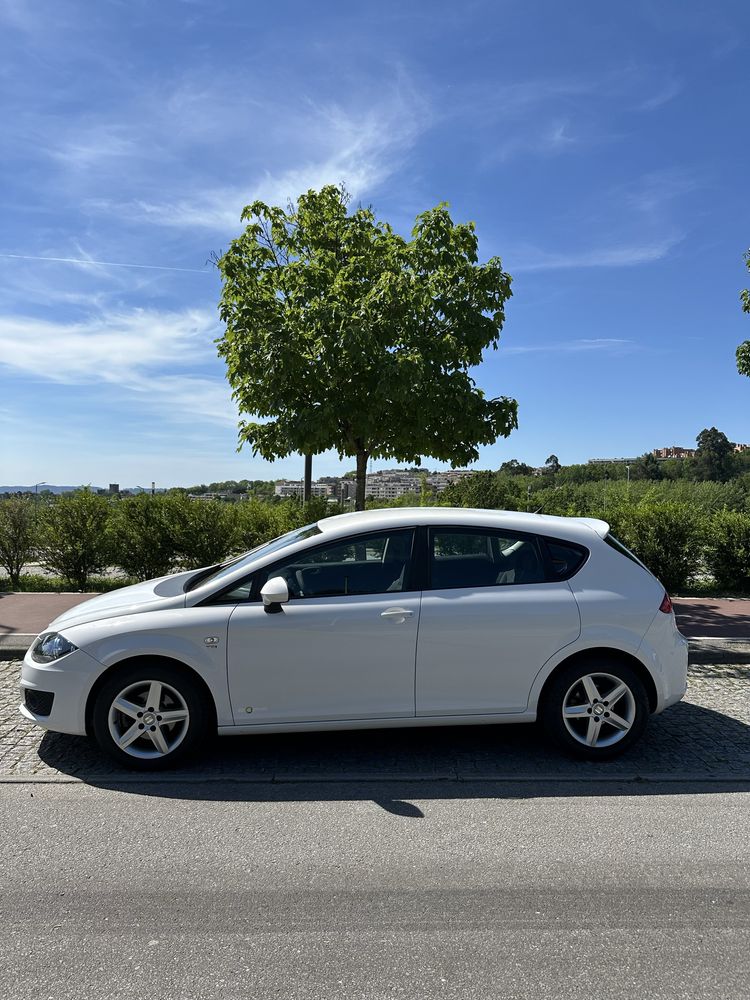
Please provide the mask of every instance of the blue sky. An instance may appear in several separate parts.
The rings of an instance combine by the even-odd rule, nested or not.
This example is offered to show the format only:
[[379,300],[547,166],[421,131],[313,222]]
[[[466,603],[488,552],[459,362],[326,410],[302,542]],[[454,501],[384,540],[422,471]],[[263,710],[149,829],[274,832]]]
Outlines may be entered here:
[[[486,392],[518,398],[520,429],[483,452],[479,467],[496,468],[511,456],[540,465],[552,451],[566,464],[596,456],[636,455],[672,443],[689,446],[703,427],[716,425],[734,441],[749,441],[750,382],[735,373],[734,347],[750,335],[750,318],[741,313],[737,293],[749,283],[741,256],[750,244],[747,111],[750,97],[750,6],[743,0],[634,0],[626,6],[593,2],[341,2],[252,4],[238,0],[0,0],[0,379],[0,483],[186,484],[229,478],[299,477],[299,460],[267,464],[236,448],[236,416],[216,352],[218,276],[207,260],[240,231],[239,211],[256,197],[281,204],[307,188],[339,181],[405,234],[417,213],[445,199],[455,219],[476,221],[482,257],[498,254],[515,279],[501,346],[476,373]],[[354,463],[327,454],[316,459],[315,474],[331,474]]]

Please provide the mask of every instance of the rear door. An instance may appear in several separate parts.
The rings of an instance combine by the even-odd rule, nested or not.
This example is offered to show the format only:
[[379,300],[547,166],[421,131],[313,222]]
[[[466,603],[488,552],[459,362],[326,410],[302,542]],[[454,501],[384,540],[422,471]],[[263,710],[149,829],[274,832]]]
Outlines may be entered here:
[[427,535],[428,582],[422,598],[416,668],[416,711],[418,716],[518,713],[526,709],[533,678],[549,657],[580,636],[579,609],[567,581],[551,579],[556,572],[545,542],[536,536],[507,530],[447,526],[429,528]]

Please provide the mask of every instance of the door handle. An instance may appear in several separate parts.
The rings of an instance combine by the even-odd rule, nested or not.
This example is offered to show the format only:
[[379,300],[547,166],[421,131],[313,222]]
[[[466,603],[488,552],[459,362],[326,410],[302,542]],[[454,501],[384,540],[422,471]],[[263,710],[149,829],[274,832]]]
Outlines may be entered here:
[[386,619],[390,619],[402,621],[413,616],[413,611],[406,609],[397,607],[388,609],[381,613],[380,617]]

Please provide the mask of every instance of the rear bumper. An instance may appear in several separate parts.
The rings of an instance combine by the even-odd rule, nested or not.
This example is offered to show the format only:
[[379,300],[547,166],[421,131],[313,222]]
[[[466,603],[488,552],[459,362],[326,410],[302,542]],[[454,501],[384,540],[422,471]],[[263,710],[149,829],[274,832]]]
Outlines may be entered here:
[[684,698],[687,687],[687,679],[689,644],[687,639],[678,631],[673,614],[658,612],[645,636],[638,651],[638,655],[648,666],[654,680],[657,692],[655,715]]

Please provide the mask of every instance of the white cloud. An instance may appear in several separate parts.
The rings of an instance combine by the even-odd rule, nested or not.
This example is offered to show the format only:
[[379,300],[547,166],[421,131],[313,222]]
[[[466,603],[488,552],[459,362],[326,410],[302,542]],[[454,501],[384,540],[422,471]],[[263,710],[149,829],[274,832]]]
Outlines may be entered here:
[[505,255],[509,270],[515,274],[529,272],[582,268],[617,267],[642,265],[664,259],[672,248],[681,241],[682,236],[675,235],[653,242],[636,243],[578,251],[548,252],[538,248],[528,247]]
[[123,204],[104,199],[90,199],[88,206],[167,227],[223,231],[237,229],[244,206],[257,199],[276,204],[284,204],[310,188],[318,189],[326,184],[343,183],[356,199],[373,190],[395,171],[427,123],[429,116],[425,103],[409,86],[398,87],[379,101],[366,107],[308,104],[289,113],[284,129],[288,134],[288,143],[279,159],[282,163],[294,162],[294,166],[254,173],[249,169],[247,183],[197,183],[193,180],[183,183],[180,197],[167,199],[137,198]]
[[139,411],[157,412],[175,421],[191,420],[199,416],[224,425],[236,424],[236,413],[226,381],[221,377],[198,375],[185,369],[205,366],[216,357],[213,342],[219,331],[217,320],[206,311],[190,310],[177,314],[138,309],[129,313],[103,316],[76,323],[51,322],[23,316],[0,316],[0,363],[30,378],[70,385],[108,384],[138,403]]
[[535,353],[551,354],[556,353],[603,352],[610,353],[625,353],[638,349],[637,343],[629,339],[613,338],[580,338],[571,341],[523,346],[501,347],[503,354],[512,355]]

